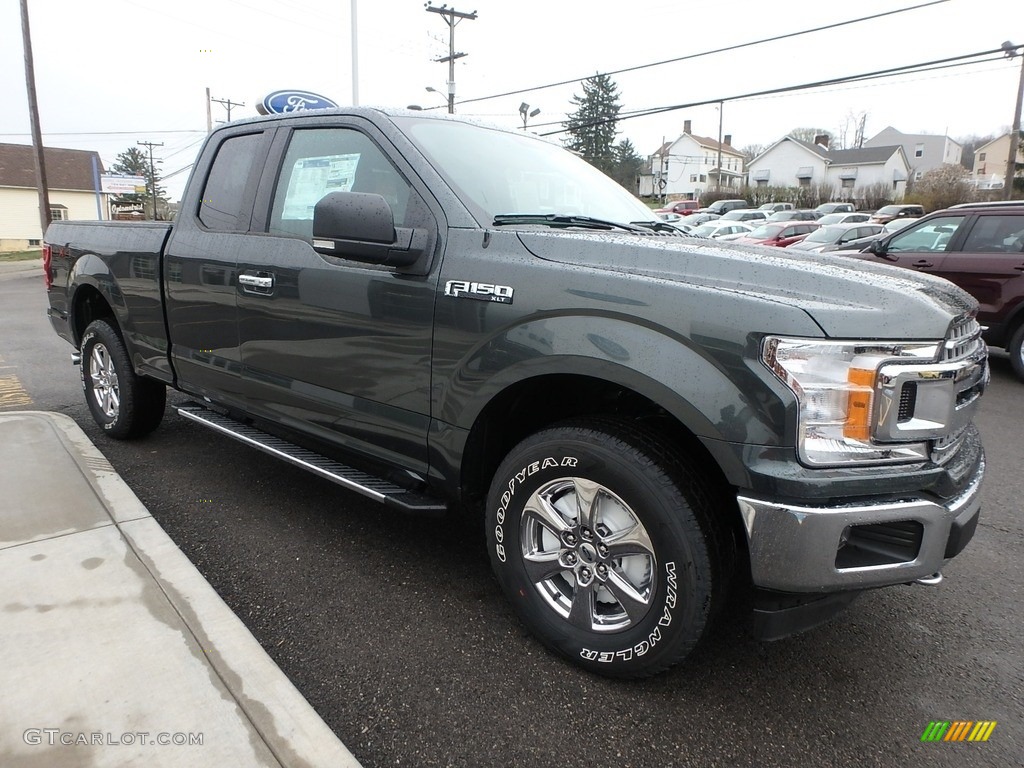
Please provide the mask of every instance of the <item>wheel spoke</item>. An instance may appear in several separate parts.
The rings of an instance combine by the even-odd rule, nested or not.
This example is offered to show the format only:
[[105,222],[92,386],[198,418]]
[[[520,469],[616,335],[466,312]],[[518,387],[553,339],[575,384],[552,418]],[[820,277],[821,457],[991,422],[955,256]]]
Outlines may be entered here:
[[608,558],[636,555],[654,556],[654,547],[645,529],[639,525],[634,525],[633,527],[603,540],[608,549]]
[[562,574],[566,569],[559,561],[559,550],[524,554],[524,566],[528,576],[533,583],[538,584]]
[[567,620],[575,627],[591,632],[594,628],[595,582],[591,582],[585,587],[576,582],[572,603]]
[[643,618],[649,608],[649,602],[629,582],[616,572],[611,570],[604,584],[620,604],[633,624]]
[[601,486],[594,482],[581,478],[573,478],[573,483],[575,488],[578,520],[580,527],[593,528],[596,503]]
[[545,496],[535,493],[528,500],[525,506],[524,513],[530,515],[556,536],[559,536],[571,527]]

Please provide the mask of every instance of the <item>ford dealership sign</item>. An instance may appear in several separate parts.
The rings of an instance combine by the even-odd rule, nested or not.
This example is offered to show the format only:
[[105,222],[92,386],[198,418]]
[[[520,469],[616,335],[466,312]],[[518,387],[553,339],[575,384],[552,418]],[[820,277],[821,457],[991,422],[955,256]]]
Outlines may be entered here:
[[284,90],[274,92],[266,96],[261,103],[257,105],[257,111],[262,115],[275,114],[283,114],[293,112],[318,109],[330,109],[339,107],[336,103],[326,97],[310,92],[294,90]]

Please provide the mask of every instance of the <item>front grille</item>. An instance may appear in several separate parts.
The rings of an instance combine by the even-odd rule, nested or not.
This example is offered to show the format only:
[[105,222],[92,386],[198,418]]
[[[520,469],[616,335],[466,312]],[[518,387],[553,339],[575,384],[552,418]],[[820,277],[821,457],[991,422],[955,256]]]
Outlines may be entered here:
[[963,317],[957,319],[951,326],[942,350],[941,361],[946,362],[960,360],[973,352],[983,343],[981,339],[982,329],[974,317]]

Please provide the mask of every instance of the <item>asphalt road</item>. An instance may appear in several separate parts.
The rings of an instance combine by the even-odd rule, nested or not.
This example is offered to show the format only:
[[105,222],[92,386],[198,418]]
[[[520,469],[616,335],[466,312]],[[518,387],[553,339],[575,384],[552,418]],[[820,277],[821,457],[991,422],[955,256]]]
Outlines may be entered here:
[[[88,416],[70,346],[50,330],[40,270],[32,265],[0,265],[0,410],[48,409],[72,416],[363,765],[458,766],[1007,766],[1024,764],[1024,544],[1022,540],[1024,385],[1013,378],[1005,355],[993,354],[993,382],[978,417],[989,456],[982,520],[971,546],[947,568],[939,587],[904,586],[868,593],[827,626],[770,645],[749,640],[736,618],[722,623],[696,657],[669,673],[645,682],[614,682],[588,674],[550,655],[520,627],[493,580],[476,525],[404,517],[172,414],[150,438],[128,443],[106,440]],[[922,732],[932,720],[995,720],[999,723],[986,743],[921,743]]]

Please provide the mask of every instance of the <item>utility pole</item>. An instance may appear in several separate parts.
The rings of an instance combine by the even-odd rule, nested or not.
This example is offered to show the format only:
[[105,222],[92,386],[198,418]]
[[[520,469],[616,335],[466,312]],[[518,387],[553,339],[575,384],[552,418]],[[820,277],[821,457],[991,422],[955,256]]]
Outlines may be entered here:
[[27,0],[20,0],[21,11],[26,80],[35,160],[35,171],[37,186],[41,231],[44,236],[51,219],[43,146],[35,85]]
[[1009,42],[1005,42],[1002,46],[1006,52],[1006,57],[1012,59],[1017,56],[1021,56],[1021,72],[1016,97],[1014,117],[1010,129],[1010,148],[1004,180],[1003,195],[1004,201],[1012,198],[1018,150],[1021,127],[1022,105],[1024,98],[1024,56],[1016,52],[1016,46]]
[[441,15],[449,27],[450,32],[449,39],[449,56],[434,60],[440,63],[448,62],[449,66],[449,74],[447,83],[448,95],[448,114],[454,114],[455,88],[455,77],[454,64],[456,59],[466,56],[466,53],[455,53],[454,46],[455,26],[463,19],[476,20],[477,15],[475,10],[469,13],[461,12],[444,5],[440,7],[432,6],[428,0],[425,6],[426,10]]
[[224,105],[227,111],[227,122],[231,122],[231,113],[232,107],[242,106],[246,106],[245,103],[237,103],[233,102],[229,99],[211,99],[211,101]]
[[208,86],[206,89],[206,107],[207,129],[208,135],[212,130],[211,98],[210,90]]
[[151,194],[153,210],[153,220],[157,220],[157,199],[156,186],[155,167],[153,153],[153,147],[158,146],[165,146],[162,142],[158,143],[138,141],[137,144],[148,148],[149,153],[150,167]]
[[352,106],[359,106],[358,79],[358,49],[357,0],[350,0],[351,20],[351,43],[352,65]]
[[719,106],[720,119],[719,122],[718,145],[718,158],[717,162],[718,166],[717,181],[717,190],[720,194],[721,188],[722,166],[722,143],[723,133],[722,135],[723,124],[724,101],[720,101]]

